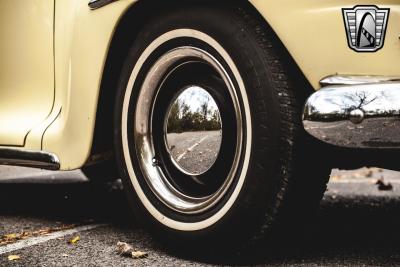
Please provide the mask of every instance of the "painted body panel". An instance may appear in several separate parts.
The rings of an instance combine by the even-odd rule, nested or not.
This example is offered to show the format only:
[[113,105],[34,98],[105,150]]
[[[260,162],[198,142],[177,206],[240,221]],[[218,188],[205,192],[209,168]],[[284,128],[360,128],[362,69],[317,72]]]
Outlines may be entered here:
[[[59,116],[46,132],[43,139],[43,149],[55,153],[61,158],[61,169],[73,169],[82,166],[88,158],[92,142],[101,77],[108,50],[108,46],[116,26],[120,18],[124,13],[135,1],[118,1],[94,11],[90,10],[85,1],[73,0],[58,0],[56,8],[56,75],[57,92],[56,97],[56,105],[62,110]],[[390,7],[391,11],[385,45],[383,49],[375,53],[356,53],[348,47],[341,8],[357,5],[358,1],[343,1],[331,0],[327,1],[311,0],[305,1],[287,0],[283,1],[265,0],[252,0],[251,2],[267,20],[281,39],[315,89],[319,89],[319,80],[325,76],[337,73],[388,75],[400,75],[400,67],[396,62],[400,57],[400,44],[398,37],[400,29],[400,6],[393,1],[381,1],[379,5]],[[92,25],[101,30],[95,30]]]
[[[291,0],[276,1],[272,0],[251,0],[250,2],[258,9],[277,34],[305,75],[316,90],[320,87],[319,81],[326,76],[336,74],[379,75],[385,75],[396,76],[400,75],[400,66],[397,62],[400,58],[400,2],[396,0],[364,1],[332,0],[309,0],[305,1]],[[382,8],[390,8],[390,12],[385,41],[383,49],[373,53],[359,53],[351,50],[348,46],[345,28],[342,16],[342,8],[351,8],[358,4],[369,5],[377,5]]]
[[[40,125],[31,131],[27,137],[25,147],[29,149],[40,149],[57,154],[61,161],[61,169],[67,170],[81,167],[87,160],[91,151],[96,115],[97,105],[103,70],[112,37],[120,19],[137,0],[120,0],[96,10],[90,10],[86,1],[76,0],[57,0],[55,11],[55,50],[56,86],[55,103],[51,113]],[[360,2],[352,0],[309,0],[305,1],[287,0],[280,1],[270,0],[250,0],[275,31],[312,85],[316,90],[320,87],[319,82],[323,77],[334,74],[377,75],[400,75],[400,67],[397,62],[400,57],[400,3],[394,0],[368,1],[362,4],[374,4],[391,9],[384,48],[375,53],[358,53],[348,48],[341,8],[355,6]]]
[[91,149],[96,116],[97,105],[103,70],[112,36],[118,22],[121,17],[134,1],[118,1],[97,10],[89,10],[88,1],[74,0],[56,0],[55,29],[55,43],[56,89],[55,106],[53,114],[56,118],[45,132],[43,138],[43,150],[55,153],[59,156],[62,169],[67,170],[81,167],[88,159]]
[[20,0],[1,0],[0,5],[0,128],[0,145],[6,145],[23,146],[28,132],[42,122],[49,114],[53,105],[54,95],[53,36],[53,24],[54,0],[34,0],[30,1]]

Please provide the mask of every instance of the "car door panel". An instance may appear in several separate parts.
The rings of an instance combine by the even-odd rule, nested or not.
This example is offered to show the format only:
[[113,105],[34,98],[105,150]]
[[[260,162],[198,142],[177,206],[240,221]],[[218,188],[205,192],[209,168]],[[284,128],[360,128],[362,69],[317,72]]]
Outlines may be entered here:
[[54,14],[54,0],[1,0],[0,5],[0,145],[23,146],[25,138],[29,131],[44,120],[50,113],[54,100],[54,65],[53,36]]

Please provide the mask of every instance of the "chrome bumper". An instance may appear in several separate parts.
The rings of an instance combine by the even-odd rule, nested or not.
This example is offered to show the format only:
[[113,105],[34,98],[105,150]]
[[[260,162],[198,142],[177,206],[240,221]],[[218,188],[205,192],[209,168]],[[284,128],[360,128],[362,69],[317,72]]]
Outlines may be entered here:
[[16,148],[10,149],[11,148],[0,147],[0,165],[9,165],[27,167],[32,167],[53,170],[60,170],[60,162],[58,158],[55,154],[49,152],[28,150],[20,148]]
[[[316,138],[331,144],[343,147],[356,148],[400,148],[400,81],[379,81],[381,82],[369,83],[361,82],[357,84],[351,83],[336,85],[329,85],[324,87],[310,96],[305,105],[303,115],[303,124],[306,131]],[[326,84],[322,80],[320,84]]]

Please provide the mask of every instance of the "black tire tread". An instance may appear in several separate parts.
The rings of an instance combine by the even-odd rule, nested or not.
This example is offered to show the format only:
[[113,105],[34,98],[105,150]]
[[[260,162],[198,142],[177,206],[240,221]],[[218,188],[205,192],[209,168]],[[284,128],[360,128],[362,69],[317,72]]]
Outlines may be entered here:
[[[241,66],[242,75],[252,76],[247,81],[251,83],[251,87],[254,103],[252,110],[255,120],[254,125],[257,125],[257,143],[254,147],[252,167],[251,173],[253,184],[248,185],[247,193],[252,192],[258,192],[257,196],[250,194],[241,203],[235,204],[242,210],[253,210],[260,209],[261,215],[254,215],[248,219],[258,221],[246,224],[258,226],[254,229],[247,230],[246,237],[251,239],[250,243],[244,242],[243,238],[229,245],[245,247],[264,239],[280,233],[281,229],[286,229],[311,214],[317,207],[325,191],[330,169],[323,161],[319,161],[322,157],[313,158],[314,153],[318,153],[318,146],[304,131],[301,120],[302,106],[307,95],[311,93],[310,87],[273,31],[259,15],[249,7],[234,3],[230,6],[216,7],[221,14],[230,18],[230,22],[235,25],[237,31],[234,37],[244,54],[242,58],[247,62],[246,66]],[[279,141],[275,144],[269,143],[270,123],[266,109],[269,105],[268,100],[278,104],[276,112],[279,123]],[[153,224],[153,229],[168,238],[178,235],[184,248],[186,241],[201,240],[219,236],[208,233],[194,233],[197,237],[191,238],[184,234],[176,233],[164,233]],[[271,151],[277,151],[279,168],[274,169],[274,175],[268,178],[272,181],[265,182],[266,170],[265,166],[269,166],[271,157],[266,156]],[[133,62],[127,62],[121,74],[122,79],[119,90],[121,96]],[[119,159],[120,165],[123,160],[118,130],[116,130],[116,154]],[[128,194],[135,211],[138,216],[144,212],[135,198]],[[217,225],[211,231],[218,229],[222,234],[231,235],[231,230]],[[117,97],[116,123],[119,123],[118,108],[121,104],[121,99]],[[262,183],[272,185],[273,189],[257,188]],[[128,58],[133,58],[137,50],[133,47]],[[164,22],[153,20],[153,28]],[[218,246],[223,238],[215,238],[215,245]],[[124,167],[120,167],[123,177],[127,176]],[[256,52],[258,58],[257,62],[251,60]],[[267,78],[270,88],[266,88],[264,83]],[[129,186],[127,179],[123,179],[125,186]],[[173,240],[163,240],[174,244],[178,244]],[[267,96],[271,96],[271,87],[273,100],[269,100]],[[255,50],[248,49],[250,44]],[[144,37],[149,33],[144,30]],[[266,192],[272,192],[272,194],[262,194]],[[227,247],[218,249],[230,249]]]
[[[282,231],[288,231],[288,224],[293,225],[293,220],[301,226],[301,216],[312,216],[319,204],[326,190],[329,179],[330,168],[326,163],[310,158],[319,152],[318,144],[305,133],[301,120],[302,106],[307,96],[312,90],[299,71],[276,35],[270,27],[256,15],[239,6],[236,11],[237,16],[241,17],[243,23],[242,27],[252,32],[263,52],[261,57],[265,67],[271,74],[269,78],[275,90],[280,104],[281,126],[282,132],[280,146],[281,155],[280,162],[280,168],[278,176],[281,180],[274,207],[265,214],[265,222],[254,236],[252,241],[257,241],[271,235],[270,231],[274,230],[276,235],[280,235]],[[259,97],[260,105],[267,105],[264,97]],[[263,158],[263,151],[259,152],[258,160]],[[296,88],[295,84],[304,86],[304,88]],[[271,227],[273,223],[281,225]],[[267,128],[265,124],[259,126]]]

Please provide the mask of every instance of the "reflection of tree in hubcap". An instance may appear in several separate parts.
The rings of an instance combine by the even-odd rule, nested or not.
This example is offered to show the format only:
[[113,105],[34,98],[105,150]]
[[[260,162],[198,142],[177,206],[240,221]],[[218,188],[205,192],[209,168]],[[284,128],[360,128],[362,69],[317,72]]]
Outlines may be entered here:
[[217,105],[214,99],[206,90],[196,86],[192,86],[183,90],[174,101],[169,110],[166,123],[166,130],[167,134],[166,139],[169,152],[175,164],[186,173],[194,175],[198,175],[207,171],[214,163],[218,155],[221,143],[222,133],[222,126],[220,113]]

